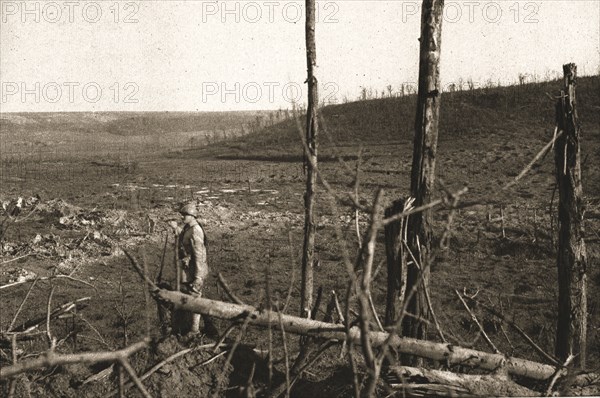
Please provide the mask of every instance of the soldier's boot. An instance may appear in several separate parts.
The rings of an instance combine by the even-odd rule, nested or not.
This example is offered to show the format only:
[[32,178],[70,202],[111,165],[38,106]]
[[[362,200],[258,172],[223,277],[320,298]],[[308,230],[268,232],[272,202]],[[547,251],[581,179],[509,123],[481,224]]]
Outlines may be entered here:
[[200,323],[201,315],[199,314],[192,314],[191,318],[191,322],[190,333],[195,334],[199,333],[200,329]]

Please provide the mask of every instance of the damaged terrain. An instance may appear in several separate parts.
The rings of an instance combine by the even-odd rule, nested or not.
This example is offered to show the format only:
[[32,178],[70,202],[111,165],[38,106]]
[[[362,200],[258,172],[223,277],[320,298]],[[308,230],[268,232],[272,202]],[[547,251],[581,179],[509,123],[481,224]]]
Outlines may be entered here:
[[[128,360],[151,397],[265,396],[270,389],[285,384],[286,370],[299,351],[299,337],[273,330],[216,320],[222,337],[164,335],[158,305],[124,253],[130,253],[146,270],[146,276],[165,289],[175,289],[173,222],[181,222],[177,209],[184,203],[196,202],[209,241],[208,258],[211,273],[205,296],[210,299],[231,301],[230,293],[245,304],[293,315],[299,314],[304,188],[301,144],[294,120],[279,120],[253,134],[208,143],[192,149],[141,154],[134,158],[135,167],[112,161],[100,161],[92,156],[51,158],[34,165],[37,154],[22,162],[13,156],[9,167],[3,158],[2,189],[0,292],[0,365],[36,359],[53,344],[56,354],[117,351],[152,338],[147,347],[129,355]],[[469,187],[457,212],[441,209],[435,213],[436,234],[447,237],[445,246],[437,253],[431,276],[431,302],[444,337],[450,344],[490,352],[481,328],[502,354],[548,363],[542,352],[553,353],[557,309],[555,169],[550,155],[541,159],[519,183],[507,190],[499,189],[517,176],[553,135],[553,110],[544,97],[557,83],[449,94],[443,99],[438,161],[441,192]],[[415,99],[403,97],[324,107],[321,175],[341,195],[354,192],[357,162],[360,204],[371,205],[376,188],[382,188],[385,206],[408,192],[412,147],[411,123]],[[353,259],[370,222],[368,212],[355,213],[343,200],[333,200],[321,185],[317,205],[315,286],[322,294],[315,318],[340,323],[340,313],[328,307],[333,291],[344,307],[349,277],[340,240]],[[600,106],[600,80],[595,77],[580,79],[580,116],[583,126],[583,164],[589,279],[588,361],[592,370],[600,361],[600,274],[596,266],[600,255],[600,121],[594,107]],[[13,386],[15,397],[78,397],[117,396],[120,382],[127,388],[126,396],[142,396],[123,368],[109,361],[46,367],[18,375],[13,383],[2,380],[3,395]],[[353,370],[347,358],[347,348],[339,344],[330,347],[303,373],[290,394],[296,397],[352,397]],[[379,317],[383,319],[386,297],[384,233],[376,237],[372,299]],[[518,380],[531,389],[544,394],[548,383]],[[480,304],[469,303],[480,327],[458,297],[471,297]],[[384,377],[389,386],[400,382],[392,371]],[[358,309],[352,300],[348,316],[354,322]],[[440,371],[464,367],[439,363]],[[440,341],[435,327],[431,327],[429,339]],[[359,374],[365,370],[360,359],[355,362]],[[21,119],[19,129],[28,128]],[[388,394],[382,384],[381,397]],[[538,351],[523,335],[535,342]]]

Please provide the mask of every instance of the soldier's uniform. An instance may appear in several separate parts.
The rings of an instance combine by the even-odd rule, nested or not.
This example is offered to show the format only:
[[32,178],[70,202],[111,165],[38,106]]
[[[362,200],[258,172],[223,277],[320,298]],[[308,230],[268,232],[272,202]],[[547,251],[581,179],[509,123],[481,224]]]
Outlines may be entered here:
[[[178,237],[179,258],[183,269],[182,279],[183,291],[191,295],[198,296],[202,296],[202,290],[207,279],[209,272],[207,257],[207,239],[204,230],[196,219],[198,215],[195,205],[191,204],[183,207],[179,212],[184,216],[185,224]],[[183,330],[195,333],[199,332],[200,319],[202,318],[204,322],[204,333],[211,335],[218,335],[218,331],[215,326],[210,317],[203,315],[190,313],[188,323]]]
[[179,236],[179,257],[183,264],[184,273],[182,282],[189,290],[190,294],[201,295],[204,283],[208,275],[207,252],[205,244],[205,234],[197,219],[185,225]]

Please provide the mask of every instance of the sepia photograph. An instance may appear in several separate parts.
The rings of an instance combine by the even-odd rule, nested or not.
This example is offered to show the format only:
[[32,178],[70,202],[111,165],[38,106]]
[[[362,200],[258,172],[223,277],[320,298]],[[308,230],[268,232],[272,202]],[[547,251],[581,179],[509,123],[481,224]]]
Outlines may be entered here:
[[600,397],[600,0],[0,0],[0,397],[151,398]]

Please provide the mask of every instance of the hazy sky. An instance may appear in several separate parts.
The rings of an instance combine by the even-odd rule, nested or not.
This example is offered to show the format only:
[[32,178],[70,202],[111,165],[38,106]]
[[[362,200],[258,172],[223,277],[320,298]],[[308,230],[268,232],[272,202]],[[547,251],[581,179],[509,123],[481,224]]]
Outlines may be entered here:
[[[290,108],[293,99],[305,94],[306,62],[304,48],[304,1],[230,1],[222,2],[166,0],[158,1],[0,1],[0,49],[1,111],[178,110],[194,111]],[[442,81],[446,85],[471,78],[478,86],[490,81],[508,84],[517,81],[520,72],[543,78],[557,74],[565,62],[577,62],[580,75],[598,74],[600,70],[600,1],[447,1],[442,36]],[[390,84],[395,92],[403,84],[415,84],[417,78],[420,1],[382,1],[343,0],[318,2],[317,46],[318,76],[322,99],[342,101],[345,96],[355,100],[362,86],[382,92]]]

